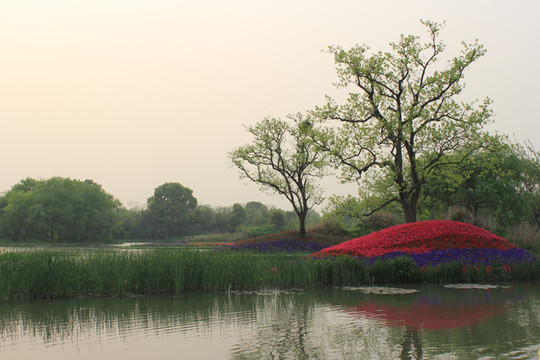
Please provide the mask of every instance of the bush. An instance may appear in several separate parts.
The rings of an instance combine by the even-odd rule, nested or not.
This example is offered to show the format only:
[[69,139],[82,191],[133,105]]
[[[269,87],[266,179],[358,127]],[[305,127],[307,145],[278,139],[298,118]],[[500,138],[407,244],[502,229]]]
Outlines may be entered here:
[[528,223],[524,223],[517,225],[513,226],[509,231],[507,237],[512,243],[519,247],[532,251],[538,250],[540,247],[540,233],[537,227]]
[[328,218],[323,220],[317,224],[313,225],[308,228],[308,231],[312,232],[326,235],[339,236],[347,236],[347,231],[343,228],[341,224],[337,219],[333,218]]
[[398,218],[395,214],[385,211],[380,211],[370,215],[367,219],[367,223],[370,228],[374,231],[379,231],[386,228],[399,224]]
[[474,217],[472,213],[467,209],[463,207],[453,206],[451,207],[450,207],[446,215],[446,219],[449,220],[461,222],[466,223],[473,224]]

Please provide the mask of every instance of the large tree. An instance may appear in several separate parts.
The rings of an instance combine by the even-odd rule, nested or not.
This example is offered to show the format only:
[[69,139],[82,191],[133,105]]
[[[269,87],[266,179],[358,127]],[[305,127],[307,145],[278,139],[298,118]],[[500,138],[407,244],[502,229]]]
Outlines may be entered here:
[[[428,40],[424,43],[415,35],[402,36],[398,42],[390,44],[391,52],[370,53],[367,45],[358,45],[347,51],[339,47],[330,47],[328,51],[334,55],[339,80],[336,85],[348,89],[348,96],[345,102],[339,105],[329,97],[327,103],[312,113],[327,125],[329,120],[338,120],[340,126],[330,125],[320,132],[317,141],[321,148],[331,154],[342,171],[343,181],[358,181],[366,175],[368,181],[363,183],[362,193],[369,195],[373,186],[385,187],[388,194],[366,211],[366,215],[377,211],[394,202],[400,203],[406,222],[416,222],[418,201],[427,178],[434,170],[451,162],[461,161],[479,141],[482,128],[490,118],[489,99],[480,104],[459,102],[458,97],[463,89],[463,77],[466,69],[486,52],[480,43],[464,44],[460,55],[452,58],[444,65],[438,62],[445,48],[439,37],[441,25],[430,21],[423,21],[428,33]],[[460,158],[447,158],[447,154],[461,154]]]
[[322,191],[316,183],[316,179],[324,175],[325,165],[321,152],[317,151],[315,145],[309,135],[312,129],[311,123],[299,115],[289,116],[289,122],[273,118],[267,118],[253,126],[247,127],[247,131],[254,136],[253,143],[236,148],[229,153],[230,159],[240,170],[241,176],[261,185],[262,189],[284,196],[291,204],[299,220],[299,228],[301,235],[306,233],[306,217],[309,211],[313,206],[322,203]]

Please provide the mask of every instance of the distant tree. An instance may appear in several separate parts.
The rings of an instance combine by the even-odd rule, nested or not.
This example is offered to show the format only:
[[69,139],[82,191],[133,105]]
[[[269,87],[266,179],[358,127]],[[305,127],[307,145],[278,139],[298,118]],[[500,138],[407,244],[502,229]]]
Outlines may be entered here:
[[118,225],[114,233],[114,238],[119,239],[141,239],[145,237],[143,225],[143,216],[144,210],[135,208],[131,209],[127,209],[123,207],[118,210]]
[[211,206],[205,205],[199,205],[194,209],[195,225],[195,230],[194,232],[198,234],[214,232],[216,231],[215,216],[215,210]]
[[269,224],[277,227],[278,228],[284,228],[287,223],[286,222],[285,215],[284,211],[283,211],[279,209],[271,209],[269,215]]
[[301,115],[289,116],[292,124],[273,118],[267,118],[253,126],[248,126],[247,131],[254,136],[253,143],[234,149],[229,155],[231,160],[240,170],[241,176],[261,185],[261,189],[284,196],[291,204],[299,220],[299,229],[301,234],[305,234],[305,221],[308,210],[322,201],[322,191],[316,183],[317,179],[324,175],[325,165],[322,153],[316,150],[315,145],[308,135],[311,131],[311,124],[308,119],[303,119]]
[[321,216],[319,213],[312,209],[310,209],[306,217],[306,225],[309,226],[317,223],[321,221]]
[[26,241],[30,236],[32,229],[32,225],[30,221],[30,210],[34,200],[33,198],[33,194],[29,192],[11,190],[5,195],[4,195],[0,201],[2,208],[0,211],[0,233],[2,237],[6,237],[16,241]]
[[247,225],[252,226],[259,226],[264,225],[268,223],[269,211],[267,206],[259,202],[252,201],[245,204]]
[[228,227],[229,231],[232,232],[236,231],[237,228],[242,225],[245,225],[247,221],[247,216],[246,209],[240,204],[236,203],[234,204],[233,205],[232,210],[229,214]]
[[146,215],[153,228],[152,232],[154,237],[163,237],[165,238],[177,236],[183,236],[190,233],[194,224],[194,210],[197,205],[197,200],[193,195],[192,190],[178,183],[171,182],[165,183],[155,188],[154,193],[147,201],[148,206]]
[[213,229],[214,227],[214,232],[224,233],[225,232],[230,232],[229,219],[229,215],[232,211],[232,207],[228,206],[230,207],[219,207],[213,210],[215,211],[214,218],[214,222]]
[[[392,52],[368,54],[369,48],[365,45],[358,45],[347,51],[339,47],[330,47],[329,52],[334,56],[338,77],[337,86],[347,89],[349,95],[343,106],[328,98],[328,103],[312,112],[313,117],[328,124],[328,120],[337,120],[341,126],[334,125],[319,129],[315,138],[320,148],[332,156],[336,165],[342,169],[342,180],[349,182],[362,181],[362,191],[368,194],[378,192],[385,195],[374,200],[364,214],[369,215],[393,203],[400,204],[406,223],[416,221],[418,202],[427,179],[433,171],[466,158],[474,146],[481,143],[482,129],[490,117],[489,98],[477,107],[472,103],[460,103],[457,98],[463,90],[462,80],[468,67],[485,54],[485,49],[477,42],[473,44],[464,44],[461,54],[449,60],[446,66],[438,66],[438,61],[445,48],[439,37],[441,25],[430,21],[424,21],[428,34],[428,42],[422,43],[419,36],[403,34],[398,42],[390,44]],[[461,158],[447,156],[461,154]]]
[[117,215],[120,205],[119,201],[104,191],[101,186],[90,180],[80,181],[57,177],[46,180],[35,180],[30,178],[23,180],[4,195],[0,212],[0,230],[4,235],[16,240],[22,240],[33,239],[54,242],[86,242],[107,240],[111,238],[117,224]]

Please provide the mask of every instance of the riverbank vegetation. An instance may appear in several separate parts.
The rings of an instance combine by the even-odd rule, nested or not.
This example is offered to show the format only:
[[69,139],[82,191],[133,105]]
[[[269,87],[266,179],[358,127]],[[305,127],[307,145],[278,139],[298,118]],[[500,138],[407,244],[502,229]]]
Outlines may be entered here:
[[348,286],[405,283],[423,283],[492,282],[540,279],[540,261],[518,263],[508,266],[501,263],[493,263],[488,267],[481,264],[463,264],[459,262],[452,262],[433,267],[420,267],[406,257],[369,262],[346,256],[316,259],[304,253],[290,253],[280,252],[263,254],[252,251],[209,250],[201,251],[186,249],[158,249],[135,251],[102,251],[87,253],[68,251],[45,251],[13,252],[0,254],[0,298],[45,298],[99,296],[119,296],[162,293],[178,295],[188,292],[243,290],[270,288],[308,288],[326,286]]

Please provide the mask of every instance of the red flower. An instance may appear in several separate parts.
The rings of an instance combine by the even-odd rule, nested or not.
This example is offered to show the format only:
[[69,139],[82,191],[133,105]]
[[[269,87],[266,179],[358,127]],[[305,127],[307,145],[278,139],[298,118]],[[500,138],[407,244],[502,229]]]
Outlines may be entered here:
[[469,224],[445,220],[431,220],[404,224],[395,226],[327,248],[316,255],[349,255],[367,257],[380,256],[390,252],[421,253],[426,253],[432,250],[437,250],[455,248],[495,248],[503,251],[516,247],[506,240],[488,231]]

